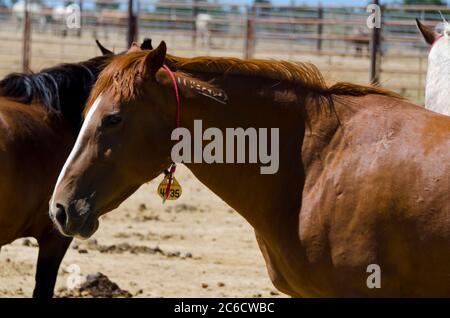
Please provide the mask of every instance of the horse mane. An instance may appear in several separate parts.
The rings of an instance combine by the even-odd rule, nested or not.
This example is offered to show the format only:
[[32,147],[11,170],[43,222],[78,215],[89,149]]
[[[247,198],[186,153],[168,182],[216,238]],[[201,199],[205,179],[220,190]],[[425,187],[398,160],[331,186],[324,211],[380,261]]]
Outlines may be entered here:
[[[50,113],[71,117],[74,116],[81,119],[81,114],[84,104],[88,97],[91,89],[101,70],[109,57],[105,56],[100,56],[84,62],[69,64],[63,64],[53,67],[45,69],[37,73],[13,73],[8,75],[0,81],[0,95],[14,101],[25,104],[41,105]],[[72,109],[77,106],[78,109]]]
[[176,69],[189,72],[192,71],[206,73],[221,73],[227,75],[250,76],[257,76],[278,81],[283,81],[292,83],[320,95],[341,95],[362,96],[370,94],[384,95],[399,98],[403,98],[396,93],[389,90],[375,87],[355,84],[347,82],[339,82],[331,86],[327,85],[320,71],[314,64],[302,62],[296,62],[265,60],[243,60],[236,58],[206,57],[186,58],[173,57],[169,55],[166,60]]
[[[284,61],[260,60],[243,60],[236,58],[208,57],[185,58],[166,55],[166,64],[173,70],[187,73],[196,72],[207,74],[216,74],[259,77],[284,82],[292,83],[318,96],[331,97],[335,95],[364,96],[370,94],[375,94],[399,98],[403,98],[399,95],[386,89],[343,82],[339,82],[328,86],[321,73],[315,65],[308,63],[295,63]],[[148,50],[129,53],[121,56],[116,56],[106,68],[102,71],[89,99],[87,106],[90,107],[98,96],[104,91],[111,88],[115,96],[120,100],[128,100],[140,92],[136,81],[138,81],[143,70],[143,63],[149,52]]]

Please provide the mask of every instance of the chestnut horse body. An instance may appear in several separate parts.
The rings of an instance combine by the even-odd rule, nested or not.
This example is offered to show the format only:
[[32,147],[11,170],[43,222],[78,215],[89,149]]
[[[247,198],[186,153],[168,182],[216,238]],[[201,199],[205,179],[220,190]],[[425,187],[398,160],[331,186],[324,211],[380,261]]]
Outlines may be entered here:
[[[48,216],[48,203],[59,172],[75,140],[81,124],[83,108],[98,74],[110,56],[102,56],[77,64],[66,64],[44,70],[36,74],[11,74],[0,82],[0,173],[3,177],[0,188],[0,247],[20,237],[35,237],[39,245],[39,253],[36,274],[36,283],[33,296],[39,298],[52,297],[59,266],[72,239],[62,236],[54,227]],[[104,54],[111,55],[104,48],[100,47]]]
[[[50,215],[62,233],[71,236],[89,237],[97,230],[99,216],[115,208],[142,184],[156,177],[171,163],[172,133],[176,125],[177,105],[171,73],[161,66],[168,65],[175,74],[181,98],[181,126],[193,131],[194,120],[201,119],[204,128],[215,127],[222,131],[230,127],[279,128],[279,169],[277,173],[262,175],[259,164],[185,163],[197,178],[237,211],[253,226],[272,281],[278,289],[292,296],[371,296],[450,296],[450,118],[425,110],[383,90],[343,83],[327,86],[317,69],[310,65],[214,58],[176,59],[166,56],[166,48],[163,42],[157,49],[144,53],[133,47],[126,55],[114,58],[101,74],[88,101],[86,118],[76,143],[59,177],[50,204]],[[367,283],[372,264],[379,265],[381,284],[377,289]],[[220,103],[203,92],[219,90],[226,92],[226,103]]]

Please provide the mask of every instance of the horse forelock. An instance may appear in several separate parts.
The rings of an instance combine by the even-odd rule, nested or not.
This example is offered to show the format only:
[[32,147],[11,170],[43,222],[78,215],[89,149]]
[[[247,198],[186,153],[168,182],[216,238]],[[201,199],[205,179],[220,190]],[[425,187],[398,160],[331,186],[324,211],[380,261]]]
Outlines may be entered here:
[[126,54],[113,57],[109,64],[101,72],[92,90],[83,113],[85,117],[89,110],[100,95],[105,92],[112,91],[114,97],[116,101],[127,101],[134,97],[138,93],[139,85],[137,85],[137,81],[141,78],[142,64],[149,51],[143,51],[131,52]]

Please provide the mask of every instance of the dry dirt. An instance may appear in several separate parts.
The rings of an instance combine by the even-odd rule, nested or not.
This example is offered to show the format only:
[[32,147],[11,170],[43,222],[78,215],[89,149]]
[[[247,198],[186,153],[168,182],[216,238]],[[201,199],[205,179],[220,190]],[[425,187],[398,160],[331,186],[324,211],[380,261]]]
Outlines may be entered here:
[[[183,188],[183,196],[178,200],[162,204],[156,193],[157,184],[162,180],[162,176],[143,186],[116,210],[102,217],[100,228],[92,238],[86,241],[74,240],[60,268],[56,290],[56,297],[128,296],[127,291],[134,297],[280,297],[284,296],[274,288],[268,277],[262,256],[257,245],[252,228],[242,217],[198,181],[187,168],[179,166],[176,175]],[[9,245],[4,246],[0,253],[0,297],[31,297],[34,282],[34,272],[38,249],[34,239],[19,239]],[[91,280],[100,277],[100,282],[88,283],[81,289],[67,289],[78,281],[84,282],[88,275],[94,275],[99,271],[118,286],[119,290],[102,276],[90,276]],[[119,291],[103,294],[88,288],[105,283],[110,290]],[[76,271],[79,267],[81,281],[77,279]]]

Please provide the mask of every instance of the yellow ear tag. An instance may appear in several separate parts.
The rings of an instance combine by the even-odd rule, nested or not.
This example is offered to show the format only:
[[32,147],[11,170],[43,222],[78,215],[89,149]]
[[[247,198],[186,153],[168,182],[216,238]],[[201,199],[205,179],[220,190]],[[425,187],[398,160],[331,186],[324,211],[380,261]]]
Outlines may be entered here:
[[170,176],[170,174],[167,174],[159,185],[157,190],[158,194],[163,200],[163,202],[166,200],[176,200],[181,197],[182,192],[182,188],[176,178],[172,175],[172,183],[169,191],[169,195],[165,199],[165,193]]

